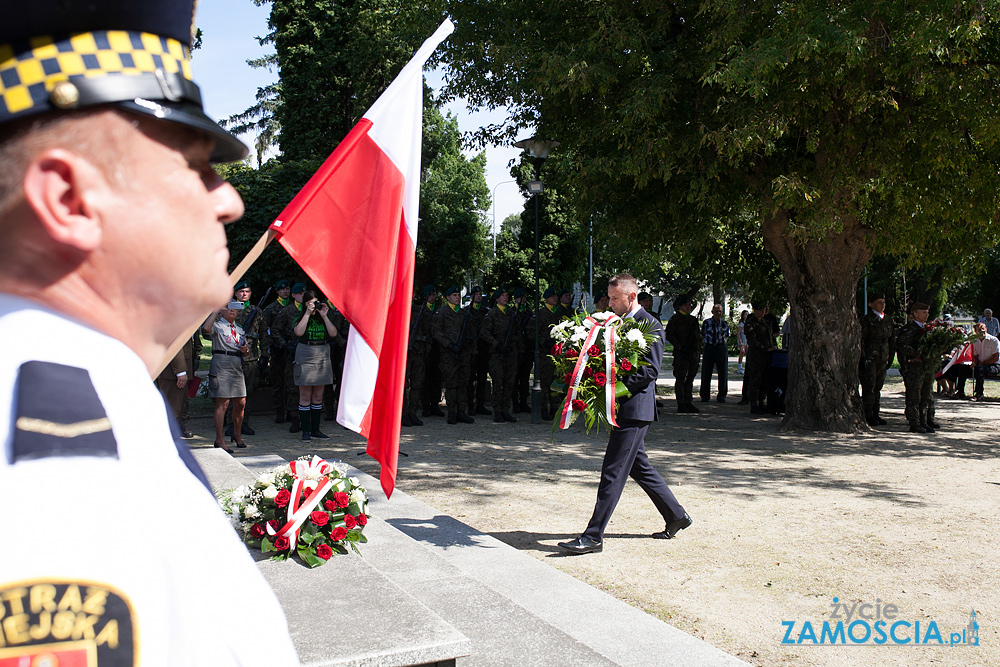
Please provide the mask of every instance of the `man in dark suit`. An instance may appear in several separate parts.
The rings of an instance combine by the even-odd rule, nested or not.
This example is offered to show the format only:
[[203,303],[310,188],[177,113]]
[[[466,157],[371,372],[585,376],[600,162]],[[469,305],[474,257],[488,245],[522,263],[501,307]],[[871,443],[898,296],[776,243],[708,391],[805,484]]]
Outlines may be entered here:
[[644,448],[644,438],[651,422],[656,420],[655,385],[662,359],[663,340],[660,322],[639,306],[637,299],[637,283],[630,274],[619,274],[611,279],[608,291],[611,309],[624,319],[646,320],[652,324],[653,341],[642,358],[650,365],[643,366],[624,382],[630,393],[629,397],[621,401],[617,413],[618,428],[612,430],[604,459],[594,512],[586,531],[574,540],[559,543],[560,547],[572,553],[581,554],[602,551],[604,531],[624,488],[627,479],[630,475],[648,495],[665,520],[665,529],[652,535],[657,539],[671,539],[681,530],[692,524],[692,519],[678,502],[660,475],[651,465]]

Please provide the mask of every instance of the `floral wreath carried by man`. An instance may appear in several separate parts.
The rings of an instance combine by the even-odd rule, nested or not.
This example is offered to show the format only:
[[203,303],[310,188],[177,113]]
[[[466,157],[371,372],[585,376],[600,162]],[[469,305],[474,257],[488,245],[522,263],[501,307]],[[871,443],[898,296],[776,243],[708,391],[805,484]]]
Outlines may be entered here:
[[580,416],[584,415],[587,433],[596,426],[599,432],[602,425],[610,430],[618,425],[616,419],[617,401],[630,395],[625,382],[642,367],[650,364],[641,358],[654,340],[651,322],[624,319],[609,311],[584,316],[578,315],[565,319],[551,328],[550,335],[555,341],[550,356],[555,365],[555,380],[551,388],[567,391],[552,426],[566,429]]

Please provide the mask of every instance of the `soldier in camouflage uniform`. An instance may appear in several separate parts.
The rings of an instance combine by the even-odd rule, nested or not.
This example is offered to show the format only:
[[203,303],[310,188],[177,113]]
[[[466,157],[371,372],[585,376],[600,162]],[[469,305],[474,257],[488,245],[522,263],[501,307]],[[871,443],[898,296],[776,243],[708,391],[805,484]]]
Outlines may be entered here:
[[421,404],[424,385],[426,357],[429,351],[432,337],[432,323],[436,298],[436,288],[432,283],[424,287],[422,300],[411,309],[410,328],[407,359],[406,376],[403,399],[402,426],[422,426],[423,422],[417,416],[416,411]]
[[938,360],[925,360],[920,357],[919,347],[924,325],[929,317],[929,305],[915,301],[911,306],[912,320],[899,330],[896,339],[896,355],[900,364],[900,371],[904,381],[905,395],[905,416],[909,423],[910,431],[918,433],[932,433],[941,426],[934,421],[935,410],[932,391],[935,373],[939,370]]
[[880,393],[884,383],[886,371],[891,364],[895,351],[895,326],[891,319],[884,314],[886,303],[885,296],[879,292],[869,295],[869,311],[860,319],[862,352],[860,364],[860,379],[862,390],[862,400],[866,422],[871,426],[886,425],[886,421],[880,417]]
[[305,283],[295,283],[291,289],[291,301],[278,313],[270,330],[271,344],[273,350],[276,345],[284,350],[283,378],[283,392],[284,410],[290,425],[289,432],[296,433],[301,431],[301,426],[299,412],[299,389],[294,382],[294,367],[295,349],[298,343],[298,337],[294,332],[294,327],[302,317],[302,301],[306,288]]
[[489,371],[492,384],[492,397],[495,422],[517,422],[516,418],[510,413],[511,397],[516,373],[520,339],[515,307],[509,303],[509,294],[505,288],[499,286],[493,296],[496,304],[485,317],[480,335],[487,344],[491,354]]
[[470,374],[467,394],[467,398],[470,414],[487,414],[491,413],[485,406],[489,353],[488,348],[480,335],[482,324],[488,309],[483,302],[482,287],[474,286],[472,290],[470,303],[468,307],[470,311],[469,327],[471,346]]
[[698,413],[699,409],[693,403],[693,383],[696,376],[701,355],[702,341],[698,319],[690,314],[694,304],[690,296],[684,295],[675,300],[674,305],[675,312],[668,322],[664,330],[664,339],[673,345],[673,373],[675,377],[675,391],[677,402],[677,413]]
[[572,305],[573,297],[572,291],[567,289],[562,289],[559,293],[559,302],[558,311],[561,318],[571,317],[576,313]]
[[747,320],[744,327],[748,348],[744,378],[744,383],[747,398],[751,406],[750,410],[751,414],[764,414],[764,384],[765,374],[770,358],[770,353],[777,349],[774,332],[771,326],[764,318],[766,311],[766,305],[759,303],[753,303],[753,313]]
[[278,314],[289,304],[291,287],[289,280],[281,279],[275,285],[277,299],[264,308],[261,315],[264,321],[264,334],[261,339],[260,348],[263,354],[267,354],[268,362],[268,375],[272,389],[272,407],[275,412],[275,423],[283,423],[286,417],[285,412],[284,382],[285,372],[285,349],[280,339],[273,341],[271,332]]
[[518,321],[515,325],[520,330],[521,344],[512,395],[512,413],[531,412],[530,400],[531,392],[531,371],[534,361],[534,329],[533,314],[526,304],[526,296],[524,288],[516,288],[513,293],[512,306],[516,308]]
[[473,423],[474,419],[468,415],[468,407],[466,390],[468,383],[472,344],[468,337],[471,312],[468,308],[460,308],[461,292],[457,286],[452,286],[445,291],[445,302],[437,311],[432,320],[432,336],[440,347],[440,366],[447,407],[447,420],[449,424],[464,423]]
[[550,333],[552,327],[562,319],[557,311],[558,295],[555,289],[550,287],[543,293],[543,302],[537,313],[540,342],[539,379],[541,387],[542,403],[542,419],[548,421],[553,419],[561,402],[560,397],[552,392],[551,385],[554,379],[555,363],[550,357],[555,342]]

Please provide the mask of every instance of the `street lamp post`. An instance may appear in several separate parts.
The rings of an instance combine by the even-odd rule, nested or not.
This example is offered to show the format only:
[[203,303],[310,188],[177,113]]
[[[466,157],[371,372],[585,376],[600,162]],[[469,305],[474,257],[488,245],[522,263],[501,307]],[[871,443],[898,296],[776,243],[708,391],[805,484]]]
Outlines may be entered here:
[[[550,151],[560,145],[558,141],[546,140],[533,137],[513,143],[515,147],[527,150],[531,156],[535,171],[535,180],[528,182],[528,191],[535,198],[535,231],[534,238],[535,284],[534,303],[536,310],[540,302],[539,253],[539,198],[545,188],[540,179],[540,169]],[[540,348],[539,321],[536,312],[535,321],[535,328],[534,361],[533,368],[534,380],[532,388],[532,423],[536,424],[541,423],[541,399],[542,390],[539,373],[540,363]]]

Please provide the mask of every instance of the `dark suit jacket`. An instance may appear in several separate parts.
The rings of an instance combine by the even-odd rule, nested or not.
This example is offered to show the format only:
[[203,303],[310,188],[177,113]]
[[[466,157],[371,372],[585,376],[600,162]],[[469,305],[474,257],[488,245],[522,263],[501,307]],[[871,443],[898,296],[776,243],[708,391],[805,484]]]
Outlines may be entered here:
[[655,385],[662,360],[664,346],[661,321],[640,307],[633,317],[636,321],[645,320],[653,325],[651,331],[655,337],[642,359],[650,364],[642,367],[624,383],[631,395],[620,402],[617,412],[617,419],[649,422],[657,420]]

